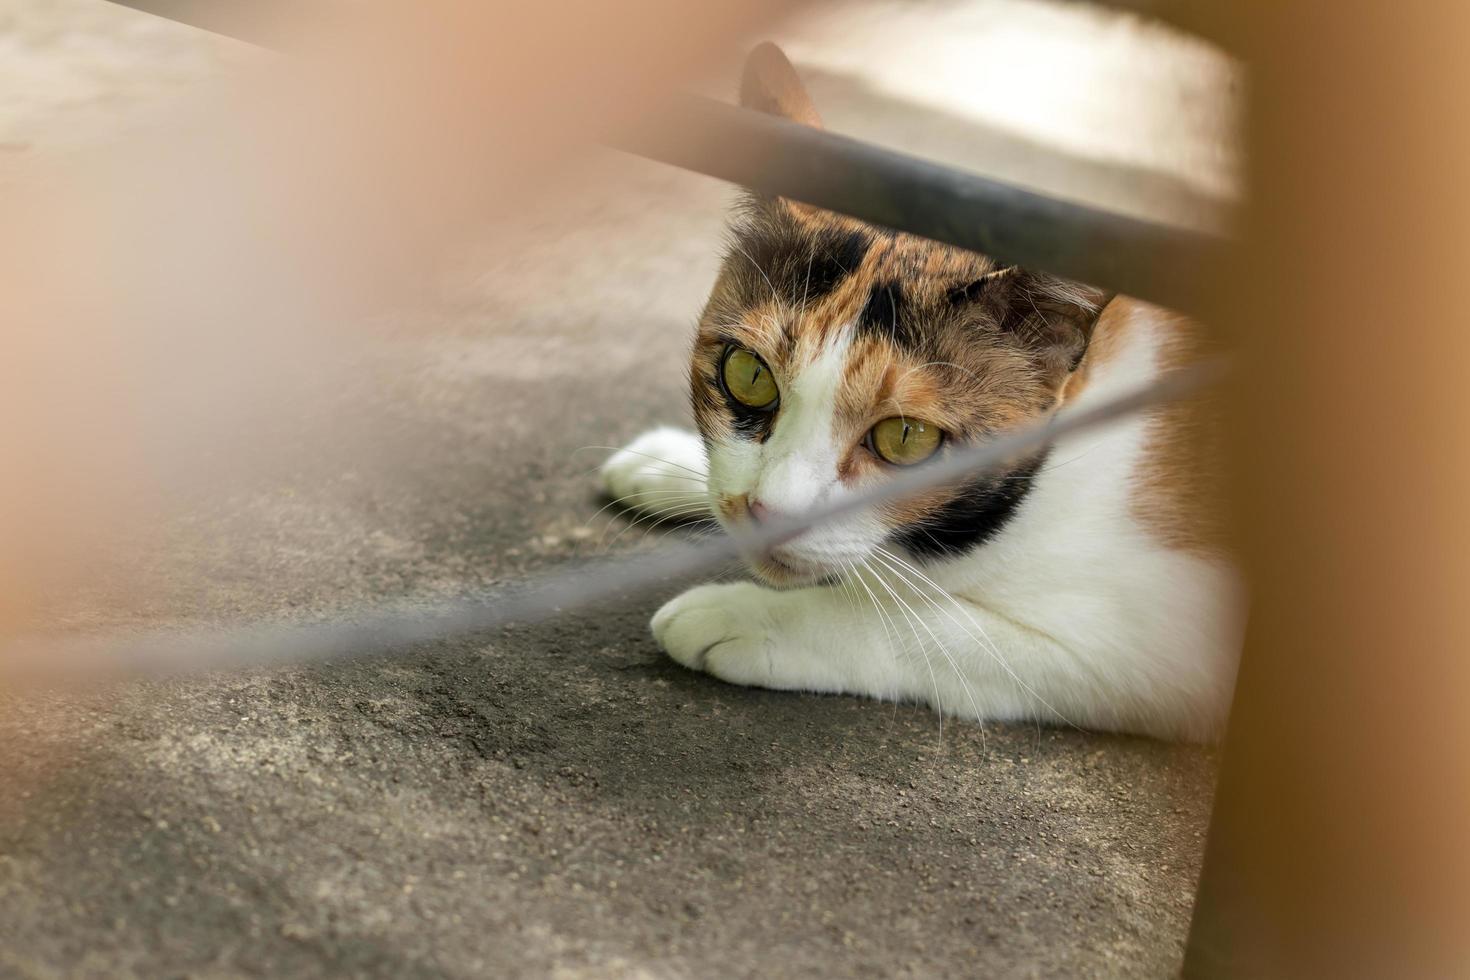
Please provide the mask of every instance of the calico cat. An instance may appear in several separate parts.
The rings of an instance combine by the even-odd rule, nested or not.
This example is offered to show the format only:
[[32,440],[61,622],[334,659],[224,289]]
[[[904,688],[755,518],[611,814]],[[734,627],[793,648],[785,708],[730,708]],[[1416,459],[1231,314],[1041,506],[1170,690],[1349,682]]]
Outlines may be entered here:
[[[651,620],[656,641],[679,663],[737,684],[927,702],[942,713],[984,720],[1029,719],[1192,740],[1218,737],[1230,702],[1241,630],[1243,589],[1222,541],[1207,403],[1163,409],[1058,445],[959,488],[938,489],[816,528],[751,562],[758,582],[698,585],[665,604]],[[690,377],[698,434],[665,427],[648,432],[608,460],[601,473],[606,492],[650,513],[706,511],[727,528],[795,513],[870,487],[892,472],[1008,429],[1107,398],[1201,356],[1200,328],[1160,308],[778,198],[749,196],[734,214],[729,250],[697,329]],[[821,121],[786,56],[767,43],[750,55],[741,85],[742,105],[816,126]]]

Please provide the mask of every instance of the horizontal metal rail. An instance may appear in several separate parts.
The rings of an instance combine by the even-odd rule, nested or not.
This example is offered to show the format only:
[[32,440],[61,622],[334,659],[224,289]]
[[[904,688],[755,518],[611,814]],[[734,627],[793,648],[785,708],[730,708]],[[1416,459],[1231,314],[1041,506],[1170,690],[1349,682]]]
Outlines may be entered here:
[[614,140],[614,145],[642,156],[885,226],[1162,304],[1188,313],[1201,311],[1209,282],[1227,259],[1230,241],[1206,232],[1149,222],[1049,197],[954,168],[844,136],[699,96],[680,96],[650,115],[634,130]]
[[[612,145],[637,155],[987,255],[1193,313],[1207,308],[1208,285],[1227,259],[1229,240],[1205,231],[1155,223],[1054,198],[863,141],[694,95],[681,95],[644,114],[642,123],[611,138]],[[250,40],[260,41],[265,31],[246,12],[279,9],[275,3],[237,5],[213,0],[115,0],[128,6]]]
[[333,16],[344,17],[349,15],[350,8],[344,10],[340,0],[312,0],[308,3],[295,0],[111,0],[111,2],[160,17],[265,47],[282,47],[285,40],[278,25],[290,23],[309,11],[315,20]]

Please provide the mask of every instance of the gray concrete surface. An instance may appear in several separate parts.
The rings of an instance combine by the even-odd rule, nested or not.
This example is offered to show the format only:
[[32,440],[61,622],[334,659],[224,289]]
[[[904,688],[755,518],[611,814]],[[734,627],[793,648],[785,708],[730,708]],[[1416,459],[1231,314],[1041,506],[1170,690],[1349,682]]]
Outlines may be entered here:
[[[291,668],[81,691],[0,695],[0,976],[1117,976],[1171,976],[1180,963],[1215,767],[1212,751],[1067,730],[951,723],[919,708],[733,688],[663,661],[645,630],[660,595],[536,627],[430,643],[391,662]],[[55,621],[93,626],[238,621],[332,611],[385,598],[455,594],[555,568],[601,550],[626,522],[599,509],[590,474],[602,453],[652,423],[683,420],[685,336],[712,275],[725,189],[711,181],[598,151],[578,171],[578,193],[489,232],[486,244],[459,256],[430,300],[362,325],[349,350],[355,384],[303,393],[295,425],[270,431],[272,467],[237,471],[228,459],[201,460],[211,486],[167,520],[124,530],[98,556],[94,587],[54,598]],[[883,106],[826,79],[827,115],[880,126]],[[636,528],[610,547],[638,548]]]

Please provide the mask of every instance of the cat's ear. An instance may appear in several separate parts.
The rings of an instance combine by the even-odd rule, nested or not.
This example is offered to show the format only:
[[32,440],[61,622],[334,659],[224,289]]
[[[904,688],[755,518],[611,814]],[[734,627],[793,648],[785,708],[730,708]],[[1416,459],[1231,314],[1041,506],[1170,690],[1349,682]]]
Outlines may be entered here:
[[1052,380],[1059,384],[1078,367],[1087,349],[1094,328],[1103,309],[1115,294],[1090,286],[1042,273],[1034,273],[1017,266],[995,271],[951,295],[955,301],[981,304],[1000,331],[1029,352]]
[[743,71],[740,89],[740,106],[822,129],[822,122],[810,97],[795,70],[783,52],[774,43],[762,42],[747,57]]

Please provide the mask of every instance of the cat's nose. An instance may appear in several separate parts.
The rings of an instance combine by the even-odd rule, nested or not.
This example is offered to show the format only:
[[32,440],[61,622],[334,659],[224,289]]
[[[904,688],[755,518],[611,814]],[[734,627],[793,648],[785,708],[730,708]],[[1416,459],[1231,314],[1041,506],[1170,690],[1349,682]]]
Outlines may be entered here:
[[770,520],[775,514],[766,504],[759,500],[752,499],[748,502],[747,509],[751,519],[757,522],[762,522]]

